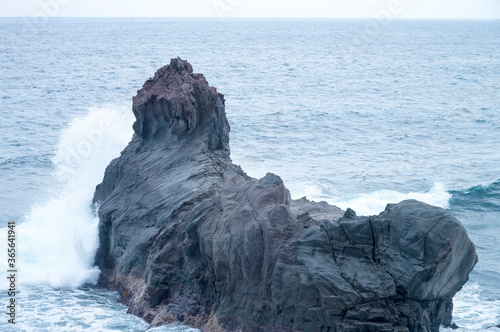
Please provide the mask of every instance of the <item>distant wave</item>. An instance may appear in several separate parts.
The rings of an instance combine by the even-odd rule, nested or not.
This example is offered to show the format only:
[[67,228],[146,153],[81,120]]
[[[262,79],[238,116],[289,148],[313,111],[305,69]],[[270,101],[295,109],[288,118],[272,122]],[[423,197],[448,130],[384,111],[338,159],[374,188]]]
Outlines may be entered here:
[[481,212],[500,211],[500,179],[488,185],[477,185],[464,190],[450,191],[452,198],[450,201],[451,208],[456,209],[466,209]]
[[326,201],[343,209],[351,208],[359,215],[372,215],[377,214],[383,211],[388,203],[397,203],[403,200],[410,199],[415,199],[429,204],[447,209],[458,210],[464,209],[484,212],[493,211],[500,211],[500,179],[487,185],[478,185],[462,190],[447,190],[443,183],[435,183],[433,187],[425,191],[404,193],[392,190],[381,190],[344,197],[336,197],[330,198],[325,193],[324,188],[312,185],[306,186],[297,186],[292,189],[299,189],[292,191],[299,193],[292,198],[298,198],[305,195],[310,199],[317,201]]
[[451,195],[445,188],[442,183],[435,183],[433,187],[427,191],[419,192],[402,193],[394,190],[382,190],[350,196],[343,198],[337,198],[327,199],[316,190],[309,188],[306,191],[308,198],[318,201],[324,200],[343,209],[351,208],[359,215],[373,215],[378,214],[383,211],[388,203],[397,203],[404,200],[410,199],[414,199],[436,206],[444,208],[448,208]]
[[86,283],[96,283],[100,271],[94,265],[94,256],[98,246],[98,219],[93,213],[92,200],[96,185],[101,182],[105,168],[113,158],[117,157],[131,139],[133,117],[128,108],[113,107],[91,108],[87,115],[74,119],[66,130],[62,131],[56,153],[52,161],[55,167],[55,171],[53,185],[48,189],[50,199],[33,207],[23,223],[18,224],[18,241],[20,250],[19,269],[22,274],[21,282],[32,284],[48,284],[55,287],[76,287]]

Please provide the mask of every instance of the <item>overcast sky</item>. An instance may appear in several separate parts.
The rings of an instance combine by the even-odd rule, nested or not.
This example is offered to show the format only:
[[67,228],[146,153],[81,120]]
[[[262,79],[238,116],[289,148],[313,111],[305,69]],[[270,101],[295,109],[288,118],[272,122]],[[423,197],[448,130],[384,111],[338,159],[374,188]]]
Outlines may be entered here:
[[21,0],[0,0],[0,16],[31,16],[42,15],[62,17],[68,16],[87,17],[224,17],[367,17],[390,15],[390,17],[411,18],[500,18],[500,0]]

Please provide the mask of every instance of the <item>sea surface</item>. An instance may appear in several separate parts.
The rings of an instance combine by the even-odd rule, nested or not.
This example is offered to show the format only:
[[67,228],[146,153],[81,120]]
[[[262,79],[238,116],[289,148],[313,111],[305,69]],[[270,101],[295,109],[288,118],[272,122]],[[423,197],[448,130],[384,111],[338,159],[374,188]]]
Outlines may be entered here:
[[[7,222],[16,222],[18,258],[17,315],[15,327],[8,323],[4,308],[0,317],[0,331],[145,331],[149,324],[125,312],[127,308],[117,302],[118,294],[94,287],[99,274],[92,261],[98,244],[97,219],[92,213],[91,199],[107,164],[120,153],[132,136],[131,97],[156,70],[178,56],[189,60],[196,72],[203,73],[211,84],[225,95],[227,116],[231,126],[230,142],[233,160],[254,177],[262,177],[268,170],[281,176],[295,199],[303,196],[353,208],[359,215],[381,213],[386,204],[412,198],[449,209],[465,226],[478,251],[479,261],[465,286],[454,299],[454,322],[465,331],[481,331],[500,322],[500,21],[444,20],[208,19],[64,19],[0,18],[0,269],[1,308],[7,304],[6,262]],[[156,331],[190,331],[188,327],[173,324]]]

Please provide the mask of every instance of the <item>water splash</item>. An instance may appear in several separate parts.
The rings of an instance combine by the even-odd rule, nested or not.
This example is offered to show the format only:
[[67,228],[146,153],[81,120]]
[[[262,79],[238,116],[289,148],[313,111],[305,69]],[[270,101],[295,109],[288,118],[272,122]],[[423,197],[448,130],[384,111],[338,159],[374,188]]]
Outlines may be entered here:
[[18,225],[19,268],[20,282],[28,284],[46,284],[56,287],[77,287],[85,283],[96,284],[100,270],[94,266],[94,256],[98,246],[98,219],[93,212],[92,200],[96,185],[101,181],[106,167],[113,158],[117,157],[131,139],[133,116],[128,108],[107,106],[100,108],[92,108],[87,115],[73,120],[61,134],[59,143],[53,159],[55,170],[53,186],[49,190],[50,198],[43,203],[34,206],[25,218],[25,222]]

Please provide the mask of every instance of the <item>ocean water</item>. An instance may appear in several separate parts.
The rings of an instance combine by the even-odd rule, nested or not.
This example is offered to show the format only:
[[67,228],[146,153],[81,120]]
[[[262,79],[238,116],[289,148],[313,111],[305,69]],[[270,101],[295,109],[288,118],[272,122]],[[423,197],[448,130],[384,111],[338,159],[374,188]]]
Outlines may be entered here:
[[[231,128],[231,158],[252,176],[261,178],[268,170],[281,176],[295,199],[303,196],[353,208],[359,214],[378,214],[387,205],[410,197],[449,209],[466,227],[477,248],[479,260],[466,285],[454,300],[454,321],[464,331],[479,331],[500,323],[500,89],[500,21],[394,20],[382,23],[374,20],[238,19],[52,19],[46,22],[19,18],[0,18],[0,140],[0,236],[1,240],[0,275],[6,274],[7,221],[16,221],[19,272],[17,324],[13,328],[3,313],[0,322],[1,331],[145,331],[148,325],[139,318],[126,314],[126,308],[117,302],[118,294],[94,287],[99,272],[93,265],[93,256],[98,245],[96,216],[92,214],[91,200],[95,186],[101,181],[107,163],[117,156],[132,136],[131,97],[156,70],[178,56],[190,61],[196,72],[204,73],[210,83],[226,96],[226,109]],[[6,278],[0,282],[0,303],[8,303]],[[155,331],[191,331],[188,327],[174,324]]]

